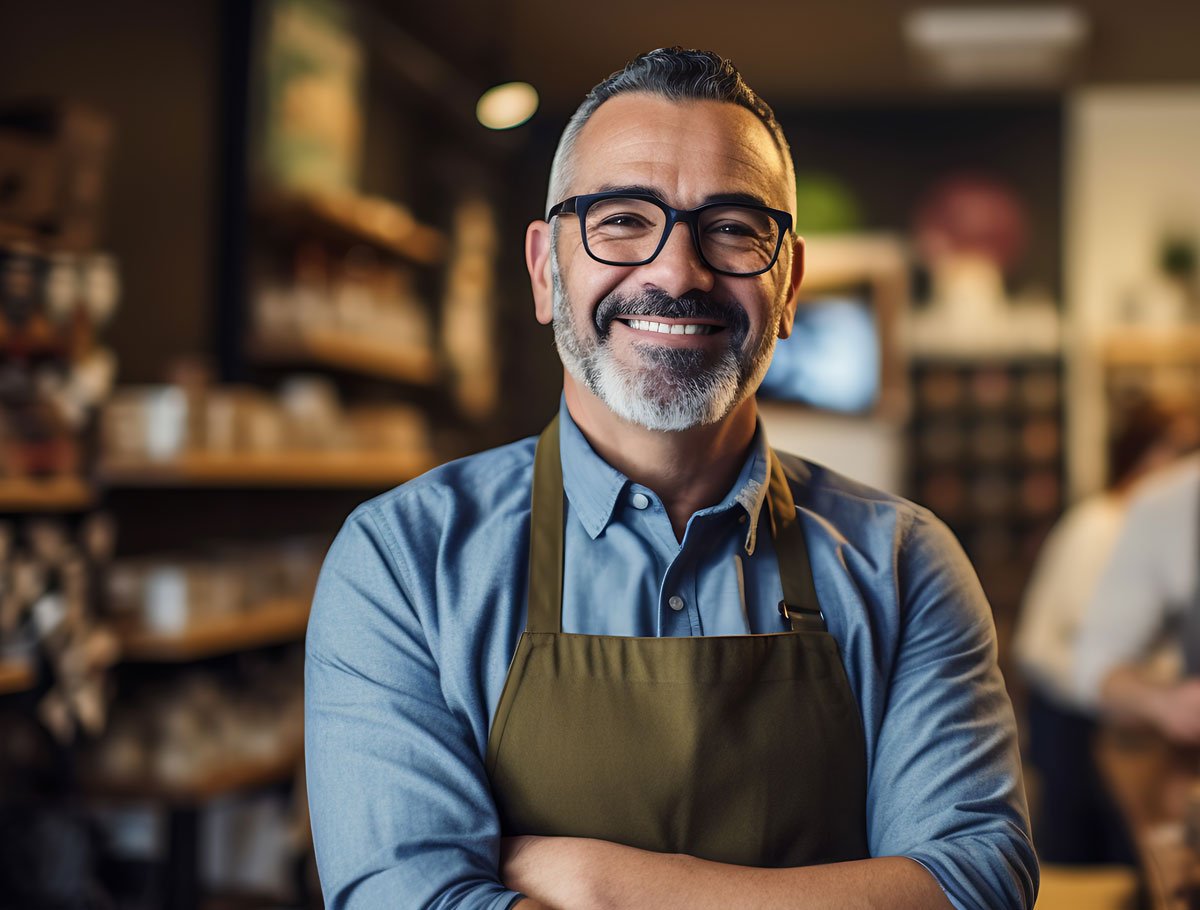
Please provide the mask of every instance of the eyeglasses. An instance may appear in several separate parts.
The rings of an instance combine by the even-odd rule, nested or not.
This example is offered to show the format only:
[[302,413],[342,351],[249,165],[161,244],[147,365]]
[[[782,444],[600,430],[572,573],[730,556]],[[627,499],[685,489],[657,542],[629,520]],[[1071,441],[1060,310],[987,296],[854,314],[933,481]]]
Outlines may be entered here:
[[730,276],[747,277],[765,273],[776,263],[784,236],[792,228],[792,218],[788,213],[755,204],[715,202],[689,210],[676,210],[654,196],[634,193],[608,192],[569,197],[551,208],[546,219],[571,212],[578,216],[584,247],[589,256],[602,264],[618,266],[640,266],[653,261],[662,250],[674,226],[680,222],[688,224],[701,262],[713,272]]

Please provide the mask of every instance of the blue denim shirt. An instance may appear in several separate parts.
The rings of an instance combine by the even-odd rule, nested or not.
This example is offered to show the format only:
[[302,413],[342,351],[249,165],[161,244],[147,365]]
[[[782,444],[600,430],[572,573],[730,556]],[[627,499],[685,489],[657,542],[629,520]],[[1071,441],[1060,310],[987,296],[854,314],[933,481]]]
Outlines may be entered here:
[[[347,520],[326,557],[308,626],[306,672],[306,756],[312,823],[323,890],[329,910],[407,907],[506,909],[519,897],[498,881],[499,826],[483,765],[489,728],[525,618],[531,481],[535,440],[531,438],[442,466],[360,506]],[[998,669],[992,616],[975,576],[952,534],[926,510],[789,455],[782,455],[810,552],[816,589],[863,716],[868,768],[867,833],[872,856],[904,855],[926,866],[958,909],[1032,908],[1038,876],[1021,781],[1013,713]],[[760,429],[736,483],[721,502],[692,515],[680,544],[656,493],[622,476],[595,453],[562,406],[561,447],[566,504],[563,630],[590,634],[679,636],[786,631],[776,608],[782,593],[764,509],[767,443]]]

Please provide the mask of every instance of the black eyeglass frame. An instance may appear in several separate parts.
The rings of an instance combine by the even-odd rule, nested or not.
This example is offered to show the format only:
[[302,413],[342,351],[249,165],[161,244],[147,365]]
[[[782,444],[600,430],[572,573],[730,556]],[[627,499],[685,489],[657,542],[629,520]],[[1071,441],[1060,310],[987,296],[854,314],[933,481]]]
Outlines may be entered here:
[[[719,202],[707,203],[694,209],[682,210],[674,208],[655,196],[647,194],[616,191],[570,196],[552,207],[547,214],[547,221],[558,215],[577,214],[584,249],[592,259],[606,265],[626,267],[642,266],[651,262],[659,255],[676,224],[683,223],[688,225],[698,257],[705,267],[714,273],[735,277],[753,277],[769,271],[776,264],[784,238],[792,230],[792,217],[789,213],[753,203],[739,202]],[[734,206],[767,214],[776,222],[780,230],[775,249],[767,265],[755,272],[735,272],[716,267],[705,257],[699,233],[699,219],[702,213],[713,208]],[[667,218],[658,244],[651,255],[641,261],[623,262],[603,259],[592,251],[588,242],[585,218],[590,207],[598,201],[615,198],[627,198],[651,203],[662,209]]]

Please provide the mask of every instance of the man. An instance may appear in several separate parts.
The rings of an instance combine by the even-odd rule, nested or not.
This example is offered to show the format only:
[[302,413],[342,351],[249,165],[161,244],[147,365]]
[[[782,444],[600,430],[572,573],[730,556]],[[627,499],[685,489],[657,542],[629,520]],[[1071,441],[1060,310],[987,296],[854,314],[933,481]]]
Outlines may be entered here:
[[1200,746],[1200,488],[1200,457],[1191,456],[1147,479],[1131,501],[1110,558],[1085,611],[1075,657],[1078,698],[1117,719],[1148,724],[1170,740],[1184,746]]
[[309,787],[319,867],[329,907],[761,907],[1016,908],[1033,906],[1037,875],[1021,785],[1012,713],[996,666],[993,622],[974,575],[945,527],[919,508],[770,449],[757,425],[754,396],[777,338],[790,332],[803,270],[803,242],[791,231],[795,195],[791,153],[770,108],[717,55],[674,48],[641,56],[591,92],[564,132],[551,175],[547,218],[528,227],[526,249],[537,318],[551,324],[565,369],[563,405],[543,436],[451,463],[358,508],[338,536],[323,567],[308,636],[307,720]]

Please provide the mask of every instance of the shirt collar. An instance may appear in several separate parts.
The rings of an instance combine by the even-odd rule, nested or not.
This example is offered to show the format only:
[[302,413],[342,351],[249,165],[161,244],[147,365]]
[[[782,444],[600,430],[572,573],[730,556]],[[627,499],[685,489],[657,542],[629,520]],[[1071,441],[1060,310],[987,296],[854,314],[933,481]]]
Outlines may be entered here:
[[[596,453],[572,418],[563,398],[560,402],[560,454],[563,473],[564,492],[589,536],[594,539],[604,530],[612,519],[618,497],[629,482],[628,478],[610,465]],[[767,477],[769,461],[766,437],[760,420],[757,426],[750,452],[734,484],[721,502],[696,514],[712,514],[726,510],[736,505],[741,506],[749,517],[745,549],[751,555],[755,546],[759,515],[767,494]]]

